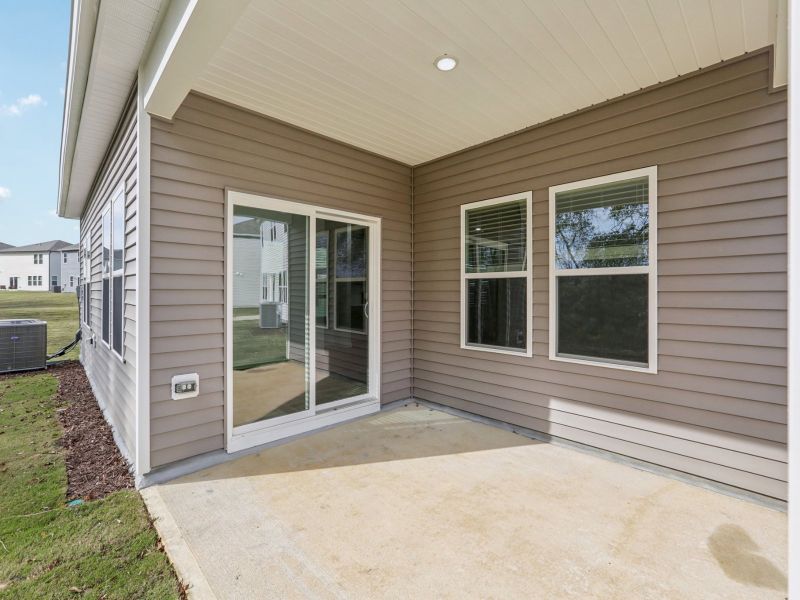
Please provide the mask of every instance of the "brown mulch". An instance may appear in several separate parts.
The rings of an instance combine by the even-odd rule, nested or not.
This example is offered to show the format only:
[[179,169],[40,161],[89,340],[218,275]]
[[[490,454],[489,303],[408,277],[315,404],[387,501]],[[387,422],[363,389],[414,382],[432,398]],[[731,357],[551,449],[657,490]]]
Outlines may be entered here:
[[58,378],[58,391],[56,399],[61,408],[56,411],[64,432],[60,443],[64,449],[68,482],[67,499],[95,500],[121,489],[130,489],[134,487],[134,481],[126,462],[114,441],[112,433],[95,398],[82,366],[78,361],[67,361],[47,369]]

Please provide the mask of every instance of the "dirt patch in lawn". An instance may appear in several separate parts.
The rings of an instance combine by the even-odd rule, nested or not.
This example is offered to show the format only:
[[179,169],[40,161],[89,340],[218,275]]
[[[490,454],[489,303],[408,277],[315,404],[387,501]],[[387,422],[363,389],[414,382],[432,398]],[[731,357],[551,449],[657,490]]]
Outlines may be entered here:
[[64,431],[61,443],[64,449],[68,482],[67,499],[91,500],[101,498],[117,490],[134,488],[134,482],[127,463],[115,443],[111,429],[106,421],[96,400],[82,366],[76,361],[68,361],[47,370],[58,379],[57,402],[60,406],[56,413]]

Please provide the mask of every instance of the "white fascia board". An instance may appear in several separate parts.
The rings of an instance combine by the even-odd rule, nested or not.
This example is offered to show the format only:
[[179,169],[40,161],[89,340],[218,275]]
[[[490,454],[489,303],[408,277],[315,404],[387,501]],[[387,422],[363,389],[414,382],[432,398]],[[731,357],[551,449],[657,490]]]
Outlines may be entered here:
[[66,76],[59,169],[59,186],[57,202],[57,214],[62,217],[66,216],[66,205],[73,160],[89,73],[98,13],[98,2],[92,1],[73,0],[69,42],[69,55]]
[[167,119],[171,119],[214,53],[223,42],[249,2],[249,0],[229,0],[222,2],[203,0],[174,0],[170,5],[149,53],[142,63],[142,77],[144,108],[150,114]]

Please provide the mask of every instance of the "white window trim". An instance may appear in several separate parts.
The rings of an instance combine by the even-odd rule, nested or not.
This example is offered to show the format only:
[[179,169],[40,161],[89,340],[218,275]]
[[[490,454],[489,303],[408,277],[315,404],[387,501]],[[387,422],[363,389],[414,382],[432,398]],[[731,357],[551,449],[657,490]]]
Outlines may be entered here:
[[[656,374],[658,358],[657,309],[657,196],[657,165],[549,187],[549,359],[554,361]],[[556,193],[587,187],[642,177],[648,176],[648,206],[649,224],[648,247],[648,265],[643,266],[572,269],[557,269],[555,263],[555,220],[556,212],[555,199]],[[646,366],[615,361],[609,359],[576,357],[556,354],[557,336],[557,316],[556,277],[561,276],[623,275],[648,274],[648,356],[649,362]]]
[[[338,326],[338,311],[337,282],[357,282],[368,283],[368,277],[359,277],[341,278],[336,276],[338,256],[338,232],[348,231],[349,227],[338,227],[333,230],[334,235],[333,254],[333,319],[334,325],[333,330],[360,335],[367,335],[367,324],[365,321],[365,329],[359,330]],[[367,230],[367,234],[369,234],[369,227],[359,226]],[[367,252],[369,247],[369,240],[367,240]],[[366,269],[369,270],[369,264]],[[371,301],[368,299],[367,304]]]
[[[109,272],[109,305],[110,313],[109,336],[109,347],[113,355],[117,357],[120,361],[124,362],[125,344],[125,320],[124,316],[125,310],[124,300],[125,294],[125,254],[126,202],[123,186],[121,182],[108,204],[111,211],[111,221],[110,236],[111,240],[109,262],[110,267]],[[121,329],[121,352],[117,352],[113,345],[114,337],[114,279],[119,276],[122,278],[122,296],[120,325]],[[122,242],[121,246],[122,256],[120,269],[114,269],[114,255],[115,235],[114,206],[117,201],[122,202]]]
[[[533,357],[533,315],[532,298],[533,275],[532,190],[470,203],[461,205],[460,212],[460,348],[467,350],[529,357]],[[506,203],[524,198],[526,202],[526,270],[518,271],[479,273],[466,273],[465,254],[465,219],[467,210]],[[486,345],[471,344],[467,343],[467,307],[466,296],[467,290],[466,283],[467,279],[519,278],[526,277],[526,346],[524,350],[516,350]]]

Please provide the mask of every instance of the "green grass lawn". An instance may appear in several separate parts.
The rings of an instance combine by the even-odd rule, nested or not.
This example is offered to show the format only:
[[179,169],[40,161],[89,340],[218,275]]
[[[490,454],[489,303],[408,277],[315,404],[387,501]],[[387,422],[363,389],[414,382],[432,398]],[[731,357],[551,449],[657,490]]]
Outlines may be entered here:
[[247,368],[269,363],[287,360],[286,339],[286,327],[271,329],[263,329],[259,327],[259,322],[256,318],[251,320],[241,320],[233,322],[233,366],[238,369]]
[[[53,353],[72,341],[78,328],[78,308],[77,293],[61,293],[0,290],[0,319],[31,318],[47,321],[48,353]],[[67,359],[78,359],[80,347],[76,347],[60,360]]]
[[47,374],[0,379],[0,598],[29,599],[82,598],[141,598],[166,599],[179,597],[177,581],[165,554],[158,549],[158,540],[138,491],[130,490],[118,491],[103,498],[72,508],[66,506],[66,472],[62,452],[58,445],[61,432],[56,416],[57,378]]

